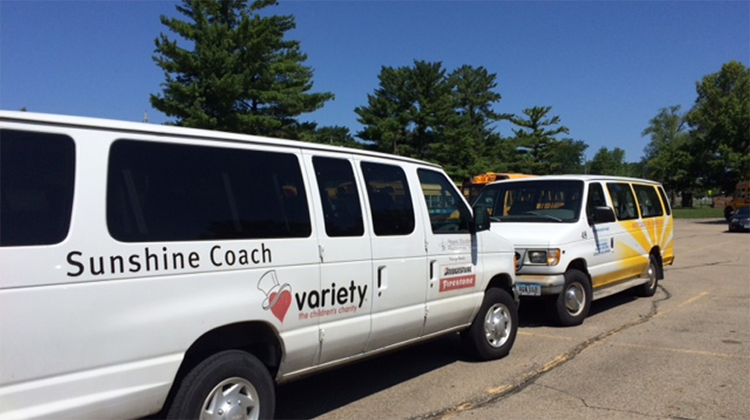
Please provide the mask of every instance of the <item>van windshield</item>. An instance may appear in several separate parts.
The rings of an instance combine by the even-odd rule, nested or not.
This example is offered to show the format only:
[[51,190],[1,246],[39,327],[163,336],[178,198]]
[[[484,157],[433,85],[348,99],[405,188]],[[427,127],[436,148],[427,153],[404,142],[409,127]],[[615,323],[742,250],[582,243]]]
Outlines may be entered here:
[[493,221],[498,222],[543,223],[572,223],[578,221],[582,204],[583,182],[574,180],[536,180],[532,181],[505,181],[485,186],[473,205],[487,208]]

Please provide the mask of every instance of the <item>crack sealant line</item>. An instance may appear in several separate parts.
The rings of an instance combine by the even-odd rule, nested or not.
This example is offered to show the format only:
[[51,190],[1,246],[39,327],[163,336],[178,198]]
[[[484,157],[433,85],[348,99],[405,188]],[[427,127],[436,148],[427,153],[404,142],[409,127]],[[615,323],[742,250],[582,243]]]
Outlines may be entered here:
[[534,383],[545,374],[563,365],[577,356],[585,350],[601,341],[622,331],[649,321],[658,313],[658,304],[670,299],[672,296],[667,289],[660,285],[658,287],[665,292],[665,297],[661,299],[652,301],[652,307],[649,313],[633,321],[594,336],[577,345],[570,350],[556,357],[540,368],[522,375],[520,379],[511,384],[490,388],[488,394],[459,404],[458,405],[429,413],[408,418],[408,420],[449,420],[460,412],[472,410],[498,401],[522,391]]

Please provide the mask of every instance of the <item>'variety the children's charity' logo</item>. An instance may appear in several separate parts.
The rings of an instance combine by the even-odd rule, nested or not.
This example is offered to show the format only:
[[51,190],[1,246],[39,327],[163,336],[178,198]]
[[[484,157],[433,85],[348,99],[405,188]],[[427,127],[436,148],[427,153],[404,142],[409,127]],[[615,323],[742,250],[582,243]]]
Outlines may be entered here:
[[291,286],[288,284],[280,285],[277,278],[275,270],[272,270],[265,273],[260,279],[257,286],[259,290],[263,291],[266,296],[262,306],[264,310],[270,310],[276,318],[283,322],[292,302]]

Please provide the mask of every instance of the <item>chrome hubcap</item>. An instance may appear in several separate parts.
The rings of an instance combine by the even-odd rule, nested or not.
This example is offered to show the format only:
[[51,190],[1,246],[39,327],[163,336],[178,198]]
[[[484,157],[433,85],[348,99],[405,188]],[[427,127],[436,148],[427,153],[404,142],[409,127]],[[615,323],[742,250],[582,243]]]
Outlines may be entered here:
[[648,273],[649,281],[648,285],[650,290],[656,286],[656,272],[655,268],[653,264],[649,264]]
[[497,348],[502,346],[508,339],[510,335],[512,324],[511,317],[508,309],[505,305],[499,304],[494,304],[488,311],[485,318],[484,326],[485,336],[488,343],[493,347]]
[[233,377],[223,381],[214,388],[209,394],[203,404],[200,419],[203,420],[257,420],[259,417],[259,397],[257,391],[254,386],[243,378]]
[[565,303],[566,308],[571,315],[575,316],[581,313],[584,307],[585,303],[585,294],[582,286],[578,283],[572,283],[566,290],[564,295]]

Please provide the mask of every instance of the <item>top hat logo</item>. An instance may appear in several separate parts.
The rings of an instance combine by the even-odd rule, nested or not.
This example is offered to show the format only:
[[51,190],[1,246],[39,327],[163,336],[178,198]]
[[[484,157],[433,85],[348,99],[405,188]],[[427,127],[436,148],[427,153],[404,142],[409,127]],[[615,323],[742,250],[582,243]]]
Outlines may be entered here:
[[291,304],[291,286],[286,283],[280,286],[275,270],[271,270],[263,274],[258,283],[257,288],[263,292],[266,296],[261,307],[265,310],[270,310],[279,320],[283,322],[285,316]]

